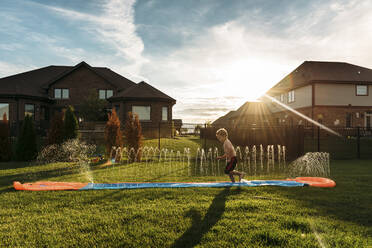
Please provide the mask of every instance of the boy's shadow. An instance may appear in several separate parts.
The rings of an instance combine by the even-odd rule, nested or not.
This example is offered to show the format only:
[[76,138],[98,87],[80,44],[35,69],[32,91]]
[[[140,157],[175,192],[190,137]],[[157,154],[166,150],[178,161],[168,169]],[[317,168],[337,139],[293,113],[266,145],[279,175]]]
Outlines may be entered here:
[[198,244],[199,244],[204,234],[206,233],[218,222],[225,210],[226,200],[228,195],[235,194],[239,194],[241,190],[240,187],[232,192],[230,188],[226,188],[220,192],[213,200],[204,218],[202,219],[200,214],[196,209],[192,209],[187,212],[185,216],[192,218],[192,226],[178,239],[174,243],[171,247],[193,247]]

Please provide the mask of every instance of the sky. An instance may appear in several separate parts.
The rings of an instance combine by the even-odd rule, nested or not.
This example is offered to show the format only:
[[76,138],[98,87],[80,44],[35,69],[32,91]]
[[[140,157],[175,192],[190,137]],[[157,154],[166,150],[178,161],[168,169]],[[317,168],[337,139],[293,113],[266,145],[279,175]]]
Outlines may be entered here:
[[305,61],[335,61],[351,63],[372,69],[372,1],[368,0],[209,0],[189,0],[185,1],[161,0],[0,0],[0,77],[6,76],[51,65],[64,65],[73,66],[83,61],[92,66],[107,67],[135,82],[145,81],[178,101],[173,108],[173,118],[182,119],[184,123],[201,123],[214,120],[230,111],[238,108],[247,101],[254,101],[298,66]]

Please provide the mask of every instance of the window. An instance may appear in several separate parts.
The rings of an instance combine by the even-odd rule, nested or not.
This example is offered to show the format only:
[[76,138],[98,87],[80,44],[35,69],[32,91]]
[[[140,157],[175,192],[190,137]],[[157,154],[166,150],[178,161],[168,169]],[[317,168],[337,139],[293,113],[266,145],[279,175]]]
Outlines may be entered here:
[[40,109],[40,118],[41,120],[45,120],[48,121],[49,119],[49,108],[45,106],[41,106]]
[[54,89],[54,98],[59,99],[61,99],[62,98],[61,89]]
[[281,94],[280,97],[280,101],[283,102],[284,102],[284,94]]
[[167,121],[168,119],[168,107],[162,107],[162,119],[163,121]]
[[0,119],[2,122],[4,114],[6,115],[7,120],[9,120],[9,104],[7,103],[0,103]]
[[368,86],[366,85],[356,85],[356,95],[359,96],[367,96],[368,94]]
[[25,116],[31,116],[34,120],[35,116],[35,105],[33,104],[25,104]]
[[113,90],[99,90],[99,99],[107,99],[113,96]]
[[293,90],[289,92],[288,93],[288,103],[294,102],[295,100],[294,90]]
[[132,113],[138,114],[139,120],[150,120],[151,107],[149,106],[132,106]]
[[69,99],[69,89],[60,89],[56,88],[55,90],[54,88],[54,98],[57,99]]
[[63,89],[62,92],[62,98],[65,99],[69,99],[69,89]]

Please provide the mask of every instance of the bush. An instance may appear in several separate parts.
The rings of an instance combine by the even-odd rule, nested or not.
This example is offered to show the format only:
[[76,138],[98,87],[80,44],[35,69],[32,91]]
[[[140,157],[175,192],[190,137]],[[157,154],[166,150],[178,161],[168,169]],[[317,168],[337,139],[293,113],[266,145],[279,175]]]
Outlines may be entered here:
[[63,113],[56,113],[53,118],[51,122],[51,126],[48,132],[47,139],[47,144],[49,145],[56,144],[60,144],[63,142],[64,138],[64,131]]
[[34,127],[32,117],[26,115],[23,123],[21,132],[19,137],[17,141],[16,150],[16,156],[17,160],[22,161],[30,161],[35,159],[37,155],[36,133]]
[[108,121],[106,122],[105,131],[105,136],[106,154],[108,157],[111,153],[111,150],[113,146],[118,147],[122,147],[123,144],[122,133],[120,129],[120,121],[116,113],[115,109],[112,109],[112,113],[108,115]]
[[78,136],[78,122],[74,113],[73,107],[70,104],[67,109],[64,116],[64,138],[65,140],[72,139],[76,139]]
[[47,146],[39,153],[37,157],[37,161],[41,163],[67,162],[71,162],[88,161],[90,157],[94,154],[96,147],[95,145],[89,145],[84,142],[82,142],[77,139],[70,139],[61,144],[55,144]]
[[8,123],[6,114],[5,112],[3,116],[3,121],[1,122],[0,123],[0,161],[9,161],[11,158],[12,154],[12,150],[10,140],[10,136],[9,123]]
[[[141,159],[141,152],[138,152],[140,147],[142,146],[142,131],[138,116],[137,114],[132,115],[132,112],[128,112],[127,119],[125,124],[124,135],[128,144],[129,148],[134,148],[137,153],[137,157],[135,159],[138,161]],[[134,158],[129,158],[133,160]]]

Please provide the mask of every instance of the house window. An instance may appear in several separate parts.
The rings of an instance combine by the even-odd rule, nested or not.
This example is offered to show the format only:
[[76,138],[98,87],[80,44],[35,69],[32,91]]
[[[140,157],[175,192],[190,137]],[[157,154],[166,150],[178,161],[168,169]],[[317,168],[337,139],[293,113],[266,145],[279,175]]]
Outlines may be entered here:
[[294,90],[290,91],[288,93],[288,103],[294,102],[295,100]]
[[151,107],[149,106],[132,106],[132,113],[134,113],[138,115],[140,121],[146,121],[150,120]]
[[29,116],[33,118],[34,120],[35,118],[35,105],[33,104],[25,104],[25,116]]
[[9,120],[9,104],[7,103],[0,103],[0,120],[2,121],[5,113],[7,120]]
[[54,89],[54,98],[57,99],[69,99],[69,89],[56,89],[58,88]]
[[54,98],[59,99],[61,99],[62,98],[61,89],[54,89]]
[[346,113],[346,127],[349,128],[351,127],[352,123],[352,114],[350,113]]
[[163,121],[167,121],[168,119],[168,107],[162,107],[162,119]]
[[69,89],[62,89],[62,99],[69,99]]
[[49,108],[45,106],[41,106],[40,111],[40,118],[41,120],[45,120],[48,121],[49,119]]
[[281,94],[280,97],[280,101],[283,102],[284,102],[284,94]]
[[366,85],[356,85],[356,95],[359,96],[368,96],[368,86]]
[[113,90],[99,90],[99,99],[103,99],[101,100],[107,99],[113,96]]

